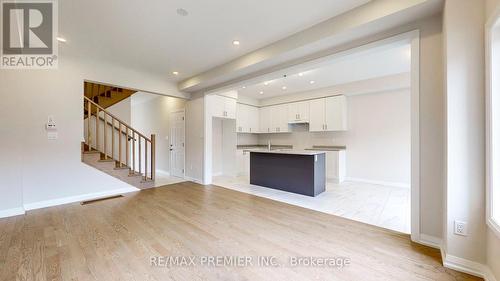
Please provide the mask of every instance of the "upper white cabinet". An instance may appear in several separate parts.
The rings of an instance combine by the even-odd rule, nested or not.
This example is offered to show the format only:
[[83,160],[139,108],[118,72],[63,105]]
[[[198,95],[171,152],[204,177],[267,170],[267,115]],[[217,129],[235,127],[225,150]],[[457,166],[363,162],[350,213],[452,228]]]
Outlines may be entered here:
[[259,133],[284,133],[289,132],[288,125],[288,108],[286,104],[285,105],[269,106],[260,108],[259,111],[260,124],[260,128]]
[[261,107],[263,108],[259,108],[259,124],[260,122],[259,128],[259,132],[262,133],[269,133],[273,132],[271,130],[272,125],[271,122],[271,108],[269,107]]
[[310,116],[309,129],[311,132],[332,131],[343,131],[347,130],[347,104],[345,96],[332,96],[334,97],[323,98],[310,101]]
[[271,132],[278,133],[284,133],[289,132],[288,123],[288,107],[287,103],[282,105],[270,106],[271,114]]
[[325,127],[324,126],[326,122],[325,119],[326,119],[325,114],[326,104],[325,99],[316,99],[311,101],[310,102],[310,114],[309,131],[314,132],[318,132],[325,131]]
[[235,99],[231,98],[224,97],[224,103],[225,117],[231,119],[235,119],[236,117],[237,103]]
[[237,108],[236,128],[237,132],[246,133],[259,133],[259,109],[256,107],[238,103]]
[[235,118],[237,114],[236,123],[236,131],[240,133],[285,133],[290,132],[289,124],[300,123],[309,123],[309,131],[314,132],[337,131],[343,131],[347,130],[347,104],[345,96],[341,95],[331,97],[316,99],[309,101],[296,102],[279,105],[261,107],[261,108],[243,104],[236,105],[236,101],[234,99],[218,96],[214,96],[210,98],[210,106],[214,116],[225,118]]
[[309,121],[310,104],[309,101],[305,101],[301,102],[296,102],[288,104],[288,123],[308,123]]
[[216,95],[206,95],[208,107],[210,111],[212,116],[216,117],[232,119],[236,119],[236,110],[237,104],[235,99],[227,97]]

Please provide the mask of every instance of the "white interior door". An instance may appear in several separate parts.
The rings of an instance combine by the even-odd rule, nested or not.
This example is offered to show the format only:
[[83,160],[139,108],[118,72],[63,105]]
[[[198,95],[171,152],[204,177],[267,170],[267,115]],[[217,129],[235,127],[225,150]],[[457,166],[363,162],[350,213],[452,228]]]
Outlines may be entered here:
[[172,176],[184,178],[185,145],[185,115],[184,110],[180,112],[175,112],[171,113],[170,118],[170,160],[170,172]]

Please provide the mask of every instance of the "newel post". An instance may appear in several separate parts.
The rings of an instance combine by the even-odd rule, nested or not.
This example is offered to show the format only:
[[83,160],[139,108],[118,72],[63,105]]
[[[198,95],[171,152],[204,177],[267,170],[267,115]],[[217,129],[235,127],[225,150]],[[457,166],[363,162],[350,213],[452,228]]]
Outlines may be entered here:
[[151,134],[151,179],[154,180],[155,178],[155,160],[156,148],[155,150],[156,142],[156,138],[155,134]]

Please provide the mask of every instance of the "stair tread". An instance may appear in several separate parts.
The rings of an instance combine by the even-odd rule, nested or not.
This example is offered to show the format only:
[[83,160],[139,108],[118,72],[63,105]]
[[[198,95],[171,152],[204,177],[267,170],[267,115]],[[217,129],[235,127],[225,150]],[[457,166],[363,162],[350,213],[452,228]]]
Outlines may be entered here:
[[100,159],[99,162],[115,162],[115,160],[110,158],[106,159]]
[[131,168],[127,166],[122,166],[124,167],[116,167],[113,169],[118,170],[128,170]]

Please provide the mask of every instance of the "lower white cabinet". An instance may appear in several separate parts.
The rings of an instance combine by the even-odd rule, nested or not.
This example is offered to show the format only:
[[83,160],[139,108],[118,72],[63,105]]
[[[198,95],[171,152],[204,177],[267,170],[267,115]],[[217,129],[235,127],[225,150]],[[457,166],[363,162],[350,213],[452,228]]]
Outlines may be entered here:
[[250,152],[246,151],[242,149],[238,149],[237,151],[236,149],[236,153],[237,171],[238,169],[237,175],[240,176],[249,176],[250,172]]
[[326,154],[326,177],[328,181],[337,183],[341,183],[345,181],[346,175],[346,150],[341,150],[339,151],[327,151]]
[[342,95],[336,96],[318,99],[310,101],[309,129],[311,132],[334,131],[343,131],[347,130],[347,106],[346,97]]

